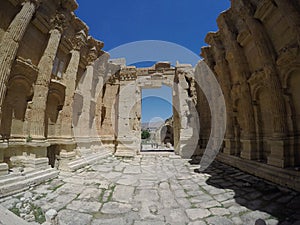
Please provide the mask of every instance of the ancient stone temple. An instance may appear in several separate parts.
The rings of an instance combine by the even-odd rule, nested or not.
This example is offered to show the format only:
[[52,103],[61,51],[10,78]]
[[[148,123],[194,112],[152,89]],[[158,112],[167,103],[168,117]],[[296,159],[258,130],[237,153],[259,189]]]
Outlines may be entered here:
[[[232,7],[217,18],[219,31],[207,34],[206,39],[208,46],[202,48],[201,53],[203,59],[194,69],[191,65],[183,64],[172,65],[168,62],[158,62],[150,68],[137,68],[133,66],[127,66],[124,60],[112,60],[107,52],[102,50],[104,43],[91,37],[87,25],[75,15],[74,11],[78,6],[75,0],[0,0],[0,132],[1,136],[0,151],[0,197],[8,195],[57,176],[60,170],[74,171],[109,155],[124,157],[134,157],[140,154],[141,147],[141,91],[145,88],[155,88],[166,85],[173,89],[173,111],[172,126],[166,124],[164,129],[173,135],[162,141],[173,143],[175,153],[183,158],[193,158],[196,162],[210,154],[209,141],[211,133],[217,133],[221,139],[222,128],[218,126],[226,115],[226,132],[217,160],[280,185],[299,191],[300,187],[300,42],[300,2],[291,0],[232,0]],[[226,110],[222,111],[219,102],[220,93],[216,93],[212,88],[204,89],[199,83],[205,76],[205,71],[210,69],[220,85],[225,101]],[[213,116],[210,112],[217,112],[219,116]],[[201,83],[208,88],[209,83]]]
[[217,19],[220,31],[207,34],[206,41],[210,46],[203,47],[201,54],[206,62],[214,72],[221,86],[226,101],[227,127],[223,151],[218,155],[219,160],[261,177],[299,190],[299,171],[300,159],[299,136],[299,119],[300,111],[299,104],[300,100],[299,89],[300,82],[299,69],[299,23],[300,19],[299,4],[295,1],[283,1],[279,0],[271,1],[243,0],[239,1],[232,1],[231,9],[222,13]]

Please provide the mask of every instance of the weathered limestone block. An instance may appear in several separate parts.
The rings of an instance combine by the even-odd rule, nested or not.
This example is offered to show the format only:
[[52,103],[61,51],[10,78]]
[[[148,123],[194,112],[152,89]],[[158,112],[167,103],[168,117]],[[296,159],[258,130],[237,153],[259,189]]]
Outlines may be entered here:
[[[140,135],[138,138],[131,124],[132,116],[133,116],[131,111],[134,109],[136,103],[140,101],[140,95],[137,91],[136,82],[128,80],[130,81],[121,81],[120,84],[119,105],[118,120],[118,136],[117,140],[118,144],[117,148],[116,155],[121,156],[124,154],[124,156],[134,156],[139,151],[140,147]],[[135,117],[135,111],[134,114]]]
[[287,152],[287,149],[289,149],[289,144],[288,140],[269,140],[268,143],[270,146],[271,150],[271,154],[268,156],[267,161],[268,164],[274,166],[282,168],[284,168],[287,166],[289,166],[289,156]]
[[10,160],[12,167],[19,167],[28,168],[41,169],[45,169],[49,168],[49,159],[44,157],[45,158],[36,158],[36,155],[34,154],[27,155],[27,154],[25,151],[22,156],[14,156],[10,157]]
[[57,225],[59,224],[57,215],[58,215],[57,211],[53,209],[48,210],[45,214],[46,220],[46,222],[50,225]]
[[4,163],[0,163],[0,176],[5,175],[9,174],[8,173],[8,164]]
[[63,150],[60,152],[58,164],[58,168],[61,170],[68,170],[68,163],[75,159],[76,157],[76,152],[74,151],[67,152],[66,150]]
[[176,124],[176,121],[180,123],[179,128],[180,128],[179,133],[180,140],[176,150],[182,157],[186,158],[190,158],[193,154],[198,146],[199,134],[198,123],[199,125],[198,114],[195,105],[192,98],[194,96],[190,96],[191,87],[191,83],[187,81],[191,78],[194,73],[193,68],[189,65],[182,65],[180,69],[180,65],[177,65],[177,72],[176,76],[178,77],[178,84],[175,89],[177,95],[174,100],[178,102],[174,105],[179,114],[179,122],[176,118],[174,121]]

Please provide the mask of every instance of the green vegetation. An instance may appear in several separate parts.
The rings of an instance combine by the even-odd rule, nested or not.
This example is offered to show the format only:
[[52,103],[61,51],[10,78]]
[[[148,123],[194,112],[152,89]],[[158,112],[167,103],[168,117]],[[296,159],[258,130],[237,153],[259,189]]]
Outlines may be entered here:
[[15,215],[20,216],[20,210],[18,208],[14,207],[10,209],[9,210],[15,214]]
[[142,130],[141,137],[143,139],[148,139],[150,136],[150,132],[147,130]]
[[46,221],[45,216],[42,209],[40,208],[42,207],[36,207],[38,206],[31,205],[32,208],[34,213],[35,219],[35,221],[41,224],[45,222]]
[[32,138],[29,134],[26,139],[26,142],[32,142]]

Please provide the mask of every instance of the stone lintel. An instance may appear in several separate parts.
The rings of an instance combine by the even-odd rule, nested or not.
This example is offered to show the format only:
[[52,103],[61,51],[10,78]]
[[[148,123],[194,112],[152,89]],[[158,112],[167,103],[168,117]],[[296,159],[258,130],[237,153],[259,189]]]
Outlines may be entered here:
[[32,22],[32,23],[36,28],[42,32],[42,33],[47,34],[51,28],[50,24],[49,23],[49,19],[45,18],[45,15],[44,15],[38,11],[35,16]]

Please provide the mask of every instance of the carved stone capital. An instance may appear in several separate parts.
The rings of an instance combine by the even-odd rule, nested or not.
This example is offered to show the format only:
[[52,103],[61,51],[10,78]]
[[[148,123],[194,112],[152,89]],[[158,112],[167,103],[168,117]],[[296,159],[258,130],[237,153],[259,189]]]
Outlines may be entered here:
[[80,50],[86,43],[86,35],[84,31],[81,31],[77,33],[70,41],[74,50],[80,51]]
[[53,29],[57,29],[62,32],[65,29],[66,25],[66,18],[64,14],[62,13],[57,13],[51,20],[51,25]]
[[291,63],[295,61],[298,57],[300,52],[300,50],[298,46],[291,46],[281,49],[281,50],[276,62],[278,66],[283,67],[289,67]]
[[92,47],[94,48],[91,48],[88,54],[87,59],[88,65],[91,65],[98,57],[98,52],[96,48],[97,47]]
[[23,4],[26,4],[24,3],[29,2],[35,5],[36,7],[37,8],[40,4],[42,1],[43,0],[23,0]]

